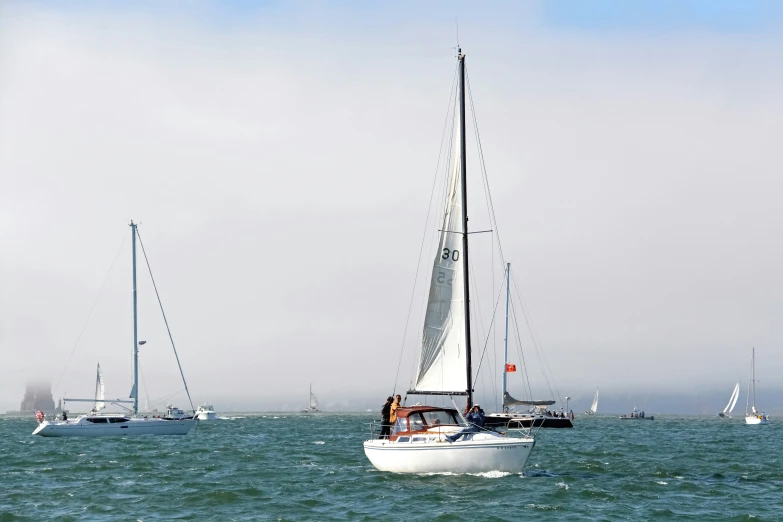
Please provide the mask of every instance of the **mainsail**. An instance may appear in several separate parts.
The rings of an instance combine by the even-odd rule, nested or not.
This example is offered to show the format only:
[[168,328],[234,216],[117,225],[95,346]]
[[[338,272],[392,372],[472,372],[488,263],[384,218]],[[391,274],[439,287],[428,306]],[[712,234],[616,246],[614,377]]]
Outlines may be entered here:
[[724,414],[730,414],[733,410],[735,406],[738,399],[739,391],[739,381],[735,386],[729,401],[723,411]]
[[310,396],[309,405],[310,409],[317,409],[318,405],[318,403],[316,395],[311,392],[313,391],[310,391]]
[[97,412],[105,407],[104,398],[105,400],[105,390],[104,383],[99,363],[97,366],[97,371],[95,393],[95,400],[93,409]]
[[593,413],[597,413],[597,409],[599,393],[598,389],[596,389],[594,399],[590,408],[590,409]]
[[463,219],[460,152],[461,148],[460,133],[455,133],[455,156],[445,206],[445,212],[433,269],[424,326],[420,359],[414,392],[442,392],[465,393],[468,387],[466,367],[467,361],[467,347],[465,319],[465,290],[462,254],[463,238],[465,232]]

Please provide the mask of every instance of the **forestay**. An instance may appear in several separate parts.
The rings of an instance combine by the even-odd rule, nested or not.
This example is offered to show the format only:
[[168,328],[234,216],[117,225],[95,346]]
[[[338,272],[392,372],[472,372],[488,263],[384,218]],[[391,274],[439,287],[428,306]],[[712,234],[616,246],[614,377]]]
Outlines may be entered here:
[[465,292],[463,263],[461,258],[464,232],[460,157],[461,143],[459,133],[455,133],[455,156],[446,199],[445,210],[437,251],[433,267],[423,334],[419,365],[414,392],[444,392],[465,393],[468,387],[466,367],[467,349],[465,319]]

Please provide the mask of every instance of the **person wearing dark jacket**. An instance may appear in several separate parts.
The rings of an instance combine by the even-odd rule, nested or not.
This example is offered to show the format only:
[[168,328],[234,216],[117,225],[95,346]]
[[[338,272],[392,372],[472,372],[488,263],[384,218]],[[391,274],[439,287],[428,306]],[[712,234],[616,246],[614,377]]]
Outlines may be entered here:
[[382,408],[381,412],[382,416],[382,421],[381,428],[380,439],[388,439],[390,435],[391,431],[391,424],[390,420],[391,412],[391,406],[393,401],[393,397],[389,396],[386,401]]
[[485,420],[485,413],[477,403],[467,415],[466,419],[472,428],[475,428],[474,432],[478,432],[484,426]]

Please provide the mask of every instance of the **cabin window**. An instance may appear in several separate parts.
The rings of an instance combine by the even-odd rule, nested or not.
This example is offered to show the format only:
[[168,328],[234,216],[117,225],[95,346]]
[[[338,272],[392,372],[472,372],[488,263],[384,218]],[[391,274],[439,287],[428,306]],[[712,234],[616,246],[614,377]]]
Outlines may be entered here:
[[406,436],[402,436],[397,439],[397,442],[408,442],[410,439],[410,437]]
[[92,423],[106,423],[108,419],[104,418],[99,418],[95,417],[97,418],[88,418],[87,420]]
[[416,413],[408,416],[410,428],[410,431],[416,431],[424,429],[424,423],[422,418],[420,414]]
[[129,421],[129,419],[125,418],[110,418],[109,421],[111,423],[124,423]]
[[422,414],[428,426],[435,426],[443,424],[457,424],[453,416],[450,412],[444,411],[429,411]]
[[407,428],[407,419],[402,417],[398,418],[397,418],[395,423],[393,427],[392,434],[396,434],[398,432],[403,432],[408,431]]
[[419,436],[411,438],[411,442],[425,442],[427,441],[427,437]]

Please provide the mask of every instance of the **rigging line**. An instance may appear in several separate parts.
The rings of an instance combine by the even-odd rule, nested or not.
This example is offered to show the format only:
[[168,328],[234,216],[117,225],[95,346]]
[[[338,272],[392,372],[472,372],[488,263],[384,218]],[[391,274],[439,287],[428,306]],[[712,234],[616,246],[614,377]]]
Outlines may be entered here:
[[[481,358],[480,356],[477,372],[480,370],[484,357],[489,340],[489,336],[487,336],[482,353]],[[502,293],[502,287],[501,290],[498,294],[498,297],[495,304],[494,311],[496,312]],[[493,312],[492,322],[494,322],[496,315],[497,314]]]
[[470,104],[473,117],[474,129],[477,144],[482,175],[485,191],[485,196],[495,232],[496,234],[497,244],[500,255],[501,266],[504,268],[506,263],[501,244],[499,230],[487,174],[486,167],[477,119],[474,105],[468,72],[466,68],[466,81]]
[[536,349],[544,363],[544,368],[551,378],[553,386],[558,398],[562,403],[562,399],[552,372],[545,354],[541,346],[541,344],[537,334],[534,329],[527,310],[516,280],[512,274],[512,280],[515,291],[520,302],[525,320],[533,342]]
[[89,312],[86,320],[82,327],[80,332],[63,369],[55,385],[53,394],[56,394],[60,383],[65,373],[79,343],[83,335],[105,287],[114,268],[126,241],[127,241],[127,233],[123,231],[121,244],[116,253],[109,269],[102,283],[97,296]]
[[[510,300],[512,314],[514,318],[513,324],[517,342],[517,350],[521,359],[528,390],[528,397],[530,400],[534,400],[531,384],[524,354],[522,347],[521,337],[517,320],[517,316],[514,310],[514,300]],[[552,393],[551,389],[547,380],[547,385]]]
[[[439,149],[439,153],[434,176],[433,181],[427,215],[419,253],[412,291],[403,336],[393,390],[393,395],[396,394],[396,388],[404,350],[405,342],[409,325],[412,308],[415,297],[415,292],[419,274],[421,267],[421,261],[426,240],[429,221],[432,209],[432,203],[434,196],[438,178],[438,173],[443,155],[443,145],[446,134],[446,129],[448,124],[455,93],[456,82],[458,70],[458,65],[454,73],[450,96]],[[453,116],[452,119],[452,130],[451,134],[453,134]],[[413,385],[408,388],[413,390]]]
[[146,254],[141,237],[137,227],[137,234],[139,241],[148,269],[155,292],[162,314],[177,362],[184,386],[186,392],[192,409],[195,410],[187,385],[175,345],[173,339],[162,304],[161,298],[160,298],[148,258]]

